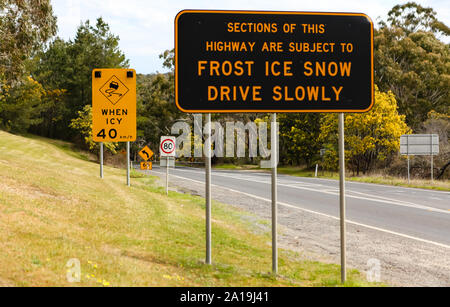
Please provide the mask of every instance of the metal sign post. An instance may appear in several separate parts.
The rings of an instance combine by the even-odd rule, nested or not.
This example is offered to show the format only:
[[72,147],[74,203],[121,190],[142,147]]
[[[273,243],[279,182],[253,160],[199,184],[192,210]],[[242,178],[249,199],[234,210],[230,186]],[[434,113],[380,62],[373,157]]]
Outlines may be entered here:
[[169,163],[170,157],[166,157],[166,185],[165,187],[166,195],[168,195],[169,177]]
[[130,142],[126,142],[127,152],[127,186],[130,186]]
[[205,145],[205,177],[206,175],[205,181],[206,185],[205,186],[206,208],[206,264],[212,264],[211,255],[211,115],[209,112],[206,116],[206,133],[205,138],[206,136]]
[[431,181],[433,184],[433,154],[432,156],[433,148],[433,135],[430,135],[430,151],[431,155],[430,153],[431,161]]
[[272,270],[273,274],[277,274],[278,270],[278,263],[277,240],[277,161],[277,128],[276,113],[272,113],[271,138],[271,144],[272,178]]
[[341,281],[343,284],[346,280],[346,231],[345,218],[346,220],[345,211],[345,160],[344,137],[344,114],[339,112],[339,123],[338,127],[339,131],[339,159],[340,181],[340,226],[341,248]]
[[103,142],[100,142],[100,178],[103,178]]
[[434,181],[433,176],[433,155],[431,155],[431,182],[433,182]]
[[[407,170],[408,180],[408,184],[410,184],[410,165],[409,148],[409,136],[406,136],[406,146],[407,144],[406,148],[407,160]],[[401,144],[402,138],[401,136],[400,140],[400,144]]]
[[408,154],[407,159],[407,170],[408,184],[410,184],[410,158]]

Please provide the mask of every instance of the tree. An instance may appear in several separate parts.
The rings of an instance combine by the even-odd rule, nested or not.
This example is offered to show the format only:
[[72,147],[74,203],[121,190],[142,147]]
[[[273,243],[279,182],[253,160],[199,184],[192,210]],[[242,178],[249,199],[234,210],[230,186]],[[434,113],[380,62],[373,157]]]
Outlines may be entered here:
[[[377,87],[375,89],[375,102],[373,107],[368,113],[350,113],[345,115],[345,151],[346,161],[351,170],[358,175],[362,172],[364,174],[373,169],[377,162],[384,161],[397,152],[399,149],[400,136],[410,131],[405,122],[405,116],[397,113],[397,103],[395,97],[392,92],[385,93],[379,91]],[[321,121],[321,130],[319,139],[323,142],[326,149],[325,160],[326,165],[330,168],[337,169],[338,153],[338,142],[337,137],[338,119],[336,114],[326,114]]]
[[[74,40],[66,42],[59,38],[55,39],[46,50],[36,55],[36,64],[33,70],[33,76],[43,84],[48,91],[65,90],[63,107],[51,109],[56,112],[53,117],[55,121],[47,120],[36,130],[48,136],[70,139],[75,131],[68,128],[67,123],[78,116],[78,112],[92,103],[91,73],[94,68],[128,68],[128,61],[123,53],[119,48],[119,37],[111,34],[109,26],[99,17],[94,27],[87,21],[80,25]],[[53,107],[57,104],[59,100],[53,100]],[[49,115],[46,111],[43,116]]]
[[27,77],[20,81],[20,86],[16,86],[11,88],[4,97],[0,104],[0,126],[7,131],[18,132],[23,133],[27,131],[31,125],[35,125],[42,122],[41,114],[42,106],[42,100],[45,96],[46,93],[41,84],[29,77]]
[[42,50],[36,53],[32,60],[32,64],[30,70],[35,77],[49,89],[58,89],[68,87],[69,81],[76,72],[74,70],[74,66],[72,62],[72,58],[73,52],[70,50],[73,43],[69,41],[67,42],[57,36],[44,50]]
[[[437,34],[450,35],[450,29],[442,22],[436,18],[436,12],[431,8],[425,8],[414,2],[409,2],[402,5],[396,5],[389,11],[387,20],[391,26],[400,28],[408,35],[419,31],[430,32]],[[385,26],[384,21],[381,25]]]
[[70,107],[73,112],[80,110],[86,105],[91,103],[91,95],[92,91],[91,86],[91,73],[94,68],[124,68],[128,67],[129,63],[125,56],[119,48],[119,37],[111,34],[109,25],[104,22],[102,18],[98,18],[94,28],[88,20],[78,28],[76,36],[73,42],[69,42],[70,47],[68,53],[71,60],[70,64],[73,71],[73,75],[68,77],[67,87],[63,87],[69,90],[70,96]]
[[174,65],[173,61],[174,51],[166,50],[160,57],[164,59],[164,66],[172,70],[166,74],[159,73],[155,75],[146,76],[142,75],[137,75],[138,109],[138,117],[137,122],[139,129],[138,134],[140,138],[145,140],[145,143],[151,143],[158,147],[160,135],[171,134],[171,125],[183,114],[177,108],[175,104],[174,89]]
[[[78,112],[78,117],[72,120],[69,126],[71,128],[78,132],[78,134],[82,137],[87,149],[98,154],[99,150],[99,143],[94,142],[93,138],[92,129],[92,105],[86,105],[83,110]],[[113,154],[116,154],[117,152],[118,143],[114,142],[105,142],[104,147]]]
[[388,14],[388,22],[381,22],[380,29],[376,31],[374,39],[375,77],[375,83],[379,85],[381,91],[392,91],[397,99],[400,113],[405,114],[407,123],[416,130],[420,128],[420,124],[425,120],[428,112],[432,110],[442,113],[449,113],[450,87],[450,46],[439,40],[436,35],[449,35],[450,31],[444,24],[436,19],[436,13],[430,8],[425,8],[411,2],[404,5],[395,6]]
[[56,18],[53,14],[52,7],[49,0],[0,0],[0,84],[5,83],[13,83],[21,79],[24,73],[24,63],[32,53],[36,51],[56,33]]
[[316,113],[308,113],[296,114],[282,113],[278,115],[279,128],[280,144],[283,150],[280,150],[280,162],[287,164],[295,164],[299,165],[303,163],[310,167],[318,157],[320,152],[321,144],[317,141],[320,133],[320,114]]
[[32,126],[30,132],[52,138],[64,138],[67,134],[67,119],[73,117],[68,105],[69,94],[66,88],[68,80],[74,73],[72,66],[70,65],[71,59],[68,53],[70,44],[57,37],[53,42],[51,42],[46,50],[38,52],[31,62],[30,67],[33,76],[41,82],[46,90],[47,94],[43,102],[43,106],[41,114],[43,120],[40,124]]
[[40,115],[41,121],[32,125],[29,130],[31,133],[35,133],[46,137],[55,138],[57,131],[58,126],[68,125],[63,122],[64,116],[68,111],[66,104],[67,96],[67,91],[64,89],[51,89],[49,90],[45,90],[45,94],[42,98],[41,105],[41,110]]
[[[450,170],[450,144],[449,140],[450,134],[450,115],[446,114],[442,114],[432,111],[428,113],[428,117],[426,121],[422,124],[422,133],[431,134],[437,134],[439,137],[439,153],[434,159],[435,166],[438,170],[436,174],[436,179],[449,178],[448,170]],[[422,157],[422,159],[429,160],[429,157]]]

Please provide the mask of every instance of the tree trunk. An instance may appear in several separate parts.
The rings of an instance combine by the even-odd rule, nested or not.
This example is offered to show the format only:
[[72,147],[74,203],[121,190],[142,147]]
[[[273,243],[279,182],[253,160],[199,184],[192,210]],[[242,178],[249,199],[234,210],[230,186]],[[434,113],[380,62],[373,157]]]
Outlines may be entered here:
[[436,179],[440,179],[443,175],[444,174],[447,167],[450,166],[450,161],[446,163],[441,169],[439,174],[436,178]]

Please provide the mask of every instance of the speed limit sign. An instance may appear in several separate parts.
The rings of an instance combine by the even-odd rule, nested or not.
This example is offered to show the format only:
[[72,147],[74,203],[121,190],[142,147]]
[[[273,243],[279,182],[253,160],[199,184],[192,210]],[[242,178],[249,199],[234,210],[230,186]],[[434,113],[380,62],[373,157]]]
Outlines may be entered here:
[[160,146],[160,156],[163,157],[175,157],[176,150],[175,141],[176,138],[171,136],[163,136],[161,137]]

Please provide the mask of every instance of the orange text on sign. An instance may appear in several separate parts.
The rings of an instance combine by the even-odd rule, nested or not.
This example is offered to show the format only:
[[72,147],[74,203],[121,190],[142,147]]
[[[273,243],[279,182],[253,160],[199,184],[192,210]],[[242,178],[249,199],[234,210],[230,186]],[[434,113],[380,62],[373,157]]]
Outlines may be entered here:
[[251,76],[254,63],[254,61],[237,61],[233,62],[229,61],[223,61],[222,63],[218,61],[198,61],[198,76],[206,75],[211,76],[229,76],[231,75],[240,76],[244,75]]

